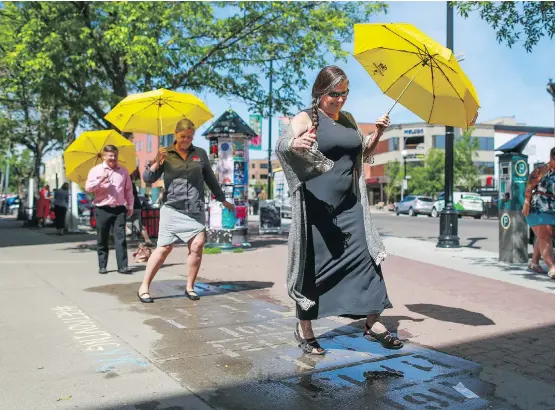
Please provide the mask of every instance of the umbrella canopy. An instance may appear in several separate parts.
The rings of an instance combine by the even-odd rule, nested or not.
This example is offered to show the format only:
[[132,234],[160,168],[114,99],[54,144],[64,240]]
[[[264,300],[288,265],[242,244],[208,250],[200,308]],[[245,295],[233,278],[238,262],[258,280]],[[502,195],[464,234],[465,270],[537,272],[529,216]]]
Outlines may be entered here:
[[389,24],[356,24],[354,28],[354,56],[370,75],[384,93],[400,103],[428,123],[467,128],[475,122],[480,104],[475,88],[461,68],[452,51],[432,39],[412,25],[403,23],[391,23]]
[[203,101],[191,94],[180,93],[164,89],[159,89],[153,91],[130,95],[120,102],[104,118],[123,132],[137,132],[151,134],[159,136],[174,133],[177,122],[182,119],[186,118],[192,121],[197,129],[214,116]]
[[102,153],[103,148],[107,145],[113,145],[117,147],[119,152],[118,154],[119,164],[127,169],[131,174],[137,167],[136,162],[135,145],[117,132],[113,130],[104,130],[100,131],[88,131],[81,134],[64,152],[64,159],[67,178],[71,181],[84,185],[87,179],[89,171],[95,166],[103,162]]

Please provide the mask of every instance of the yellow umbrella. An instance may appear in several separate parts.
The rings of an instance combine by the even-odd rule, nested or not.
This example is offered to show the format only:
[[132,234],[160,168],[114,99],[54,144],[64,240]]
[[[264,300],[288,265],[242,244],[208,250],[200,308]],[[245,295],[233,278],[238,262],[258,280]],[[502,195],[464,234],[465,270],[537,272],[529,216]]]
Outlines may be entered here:
[[160,89],[152,91],[128,96],[114,107],[104,118],[123,132],[137,132],[151,134],[160,136],[173,133],[176,125],[180,119],[187,118],[192,121],[197,128],[213,117],[213,115],[203,101],[193,95],[176,92],[164,89]]
[[356,24],[354,28],[354,56],[370,75],[385,94],[396,100],[395,104],[400,103],[428,123],[438,124],[466,128],[474,123],[480,106],[478,97],[473,85],[461,68],[452,51],[438,43],[412,25],[403,23],[391,23],[389,24]]
[[88,131],[81,134],[64,152],[64,158],[66,173],[68,179],[81,185],[85,185],[89,171],[96,165],[102,163],[102,150],[107,145],[113,145],[117,147],[119,152],[118,154],[119,164],[127,169],[131,174],[136,168],[136,162],[135,145],[117,132],[113,130],[104,130],[100,131]]

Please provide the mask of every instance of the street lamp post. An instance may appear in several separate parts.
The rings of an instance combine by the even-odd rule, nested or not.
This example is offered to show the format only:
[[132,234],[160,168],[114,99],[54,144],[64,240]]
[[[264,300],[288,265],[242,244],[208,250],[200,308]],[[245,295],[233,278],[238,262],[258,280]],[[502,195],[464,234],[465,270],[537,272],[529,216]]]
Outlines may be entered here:
[[401,191],[401,197],[400,202],[403,201],[404,197],[404,193],[407,181],[407,167],[406,169],[407,161],[407,157],[408,153],[404,148],[401,153],[403,160],[403,171],[404,169]]
[[[458,233],[458,214],[454,208],[453,203],[453,173],[454,151],[454,127],[450,126],[446,126],[445,137],[445,188],[444,195],[445,205],[443,209],[440,213],[440,234],[438,240],[437,247],[442,248],[460,248]],[[453,51],[453,9],[450,2],[447,2],[447,48]]]
[[271,189],[272,167],[271,157],[272,149],[272,93],[273,71],[273,62],[271,58],[270,62],[269,83],[269,108],[268,131],[269,138],[268,141],[268,164],[267,187],[267,199],[270,200],[271,198]]

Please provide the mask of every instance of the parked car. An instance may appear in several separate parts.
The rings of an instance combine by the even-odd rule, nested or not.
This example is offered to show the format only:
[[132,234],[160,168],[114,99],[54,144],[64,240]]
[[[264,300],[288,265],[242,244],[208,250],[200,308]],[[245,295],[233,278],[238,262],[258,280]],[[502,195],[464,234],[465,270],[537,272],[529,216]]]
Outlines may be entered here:
[[417,216],[418,214],[427,215],[431,216],[431,212],[433,207],[433,199],[427,196],[409,195],[404,198],[398,205],[396,209],[396,215],[404,214],[406,213],[410,216]]
[[[454,192],[453,199],[454,207],[460,216],[471,216],[476,219],[480,219],[484,212],[484,201],[478,193],[464,192]],[[438,200],[433,204],[433,208],[431,214],[434,217],[438,217],[441,210],[444,209],[445,204],[444,197],[444,192],[438,195]]]
[[19,211],[20,202],[20,198],[19,196],[15,196],[6,199],[7,209],[7,213],[10,215],[16,216],[17,215]]

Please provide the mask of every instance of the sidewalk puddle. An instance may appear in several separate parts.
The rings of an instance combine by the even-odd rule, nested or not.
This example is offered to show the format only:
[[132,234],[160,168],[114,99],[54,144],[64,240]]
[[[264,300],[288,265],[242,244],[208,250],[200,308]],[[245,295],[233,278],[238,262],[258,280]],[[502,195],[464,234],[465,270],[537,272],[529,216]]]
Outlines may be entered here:
[[[107,293],[118,297],[130,309],[149,316],[143,323],[162,336],[151,347],[149,360],[218,410],[255,410],[273,408],[282,410],[315,409],[439,409],[472,410],[484,408],[491,403],[486,399],[492,391],[492,386],[479,380],[480,366],[475,363],[408,343],[400,350],[390,350],[362,338],[362,329],[329,319],[315,320],[314,331],[326,353],[325,357],[302,354],[293,337],[296,316],[287,308],[271,302],[265,296],[268,284],[264,282],[199,283],[196,289],[202,299],[196,303],[183,296],[184,281],[158,281],[153,288],[153,296],[159,295],[153,305],[138,304],[134,293],[139,284],[113,285],[89,289],[89,291]],[[452,388],[460,382],[480,397],[466,398]]]

